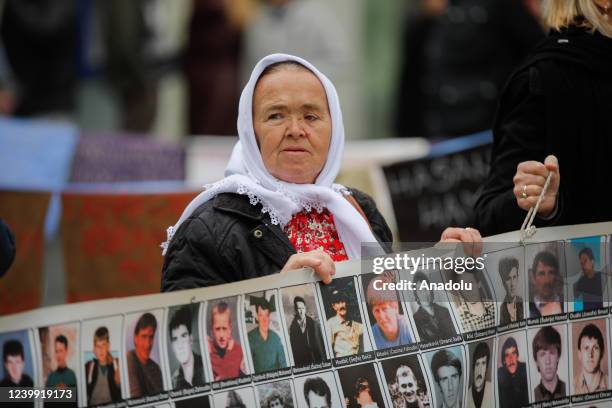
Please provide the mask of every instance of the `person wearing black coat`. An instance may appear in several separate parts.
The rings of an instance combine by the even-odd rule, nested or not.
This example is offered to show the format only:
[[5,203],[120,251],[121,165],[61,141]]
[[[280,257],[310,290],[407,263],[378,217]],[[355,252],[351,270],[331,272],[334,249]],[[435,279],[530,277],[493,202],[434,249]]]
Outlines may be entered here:
[[14,260],[16,253],[15,240],[13,235],[11,231],[4,221],[0,218],[0,278],[8,271]]
[[519,361],[520,355],[518,345],[514,337],[508,337],[504,342],[501,348],[501,352],[502,366],[498,368],[497,374],[498,378],[498,390],[499,406],[502,408],[520,408],[529,405],[529,396],[527,372],[527,366],[525,362]]
[[411,16],[406,22],[406,29],[402,38],[402,62],[396,102],[395,127],[398,136],[407,137],[413,136],[435,138],[460,136],[490,129],[495,115],[496,101],[505,82],[515,66],[525,58],[546,34],[524,1],[508,0],[449,0],[445,2],[435,1],[420,1],[422,12]]
[[293,303],[294,303],[295,315],[289,328],[289,337],[295,366],[303,366],[320,362],[326,359],[326,355],[321,332],[317,322],[307,314],[305,300],[300,297],[295,297]]
[[596,9],[589,15],[567,15],[562,18],[570,24],[559,23],[559,13],[551,13],[551,8],[560,7],[562,2],[549,4],[548,22],[553,28],[548,36],[512,75],[501,96],[493,129],[494,139],[489,176],[481,189],[475,205],[475,225],[485,236],[519,229],[530,207],[535,204],[549,172],[553,173],[549,187],[534,222],[535,226],[568,225],[612,220],[612,192],[608,186],[609,162],[612,151],[612,122],[609,118],[612,107],[612,18],[608,0],[594,0]]
[[[161,291],[165,292],[184,289],[210,286],[268,275],[280,271],[291,256],[297,252],[279,225],[272,224],[269,215],[261,212],[261,204],[251,206],[248,196],[230,193],[223,193],[199,207],[186,222],[174,237],[164,262]],[[357,190],[351,189],[353,196],[364,212],[378,240],[384,243],[392,242],[392,235],[388,225],[378,210],[372,198]]]
[[[239,142],[235,146],[223,179],[206,187],[186,208],[176,224],[168,229],[168,239],[162,245],[165,258],[162,273],[161,291],[167,291],[209,286],[311,267],[324,284],[331,283],[336,262],[361,259],[365,244],[378,256],[389,250],[388,243],[392,241],[390,229],[370,197],[363,193],[334,183],[342,163],[344,132],[338,95],[331,81],[311,64],[301,58],[285,54],[273,54],[263,58],[256,66],[241,95],[238,119]],[[481,242],[478,231],[471,229],[447,228],[440,237],[444,241]]]
[[[104,382],[108,385],[108,390],[104,390],[105,394],[107,391],[110,398],[107,402],[120,401],[121,399],[121,394],[120,385],[116,383],[116,369],[118,369],[118,360],[114,359],[113,363],[103,366],[105,374]],[[100,366],[100,362],[96,357],[85,364],[85,372],[87,376],[87,390],[88,402],[90,404],[93,392],[99,379]]]

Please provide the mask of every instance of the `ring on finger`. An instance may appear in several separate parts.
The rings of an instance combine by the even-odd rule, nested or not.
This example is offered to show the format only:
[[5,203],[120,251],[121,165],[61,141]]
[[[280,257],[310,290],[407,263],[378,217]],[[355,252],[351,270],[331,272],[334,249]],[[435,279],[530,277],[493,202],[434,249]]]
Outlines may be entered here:
[[520,195],[520,198],[524,199],[528,198],[527,189],[527,185],[523,185],[522,188]]

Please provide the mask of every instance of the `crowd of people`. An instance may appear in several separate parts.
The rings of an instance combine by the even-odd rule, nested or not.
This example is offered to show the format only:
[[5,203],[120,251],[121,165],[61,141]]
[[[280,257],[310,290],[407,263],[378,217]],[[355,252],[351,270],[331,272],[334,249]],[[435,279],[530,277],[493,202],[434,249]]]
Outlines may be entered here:
[[[411,4],[396,2],[373,6],[381,9],[394,8],[397,30],[388,32],[384,41],[399,45],[385,50],[387,57],[371,64],[368,38],[379,36],[374,23],[359,18],[368,8],[368,2],[352,5],[346,16],[338,15],[344,3],[332,4],[319,0],[184,0],[169,2],[147,0],[135,2],[84,0],[69,2],[42,1],[31,7],[17,0],[6,0],[0,3],[0,115],[71,120],[85,129],[118,130],[141,133],[171,131],[187,134],[234,135],[239,93],[255,63],[268,53],[281,52],[299,55],[317,66],[340,88],[350,138],[374,137],[368,129],[376,129],[377,135],[451,137],[491,128],[497,99],[509,73],[544,36],[538,0],[488,2],[480,0],[420,0]],[[380,107],[360,76],[380,76],[385,69],[392,78],[385,93],[387,113],[366,115]],[[368,133],[352,122],[362,123],[365,112]],[[384,64],[386,59],[399,61],[397,69]]]

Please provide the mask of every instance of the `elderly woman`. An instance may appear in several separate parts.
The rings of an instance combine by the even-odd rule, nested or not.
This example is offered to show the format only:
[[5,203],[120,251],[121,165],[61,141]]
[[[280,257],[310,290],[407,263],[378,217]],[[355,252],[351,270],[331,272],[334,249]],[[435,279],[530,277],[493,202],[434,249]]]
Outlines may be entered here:
[[[311,267],[326,284],[330,282],[335,270],[334,262],[360,258],[361,243],[388,243],[392,241],[391,232],[372,199],[364,193],[333,183],[340,168],[344,144],[344,132],[338,96],[332,83],[312,65],[303,59],[289,55],[273,54],[262,59],[255,67],[240,97],[238,125],[239,141],[232,155],[224,179],[209,186],[188,205],[177,224],[168,230],[168,242],[163,244],[165,256],[161,290],[166,291],[208,286],[267,275],[280,271]],[[474,229],[447,228],[441,238],[446,241],[480,241],[480,234]]]
[[612,220],[611,193],[604,175],[609,174],[609,163],[612,150],[612,122],[609,117],[612,107],[612,0],[544,0],[544,15],[551,30],[547,39],[542,42],[524,64],[515,71],[502,94],[496,120],[493,128],[494,142],[489,176],[476,203],[476,225],[486,235],[519,229],[530,207],[536,203],[548,176],[552,174],[550,184],[538,209],[536,225],[564,225]]

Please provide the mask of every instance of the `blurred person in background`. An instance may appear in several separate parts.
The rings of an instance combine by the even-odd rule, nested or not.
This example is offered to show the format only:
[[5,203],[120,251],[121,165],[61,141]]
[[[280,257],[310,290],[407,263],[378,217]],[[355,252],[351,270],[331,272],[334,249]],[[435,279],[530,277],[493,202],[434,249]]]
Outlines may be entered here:
[[252,18],[255,12],[254,0],[193,0],[193,11],[188,30],[188,43],[184,58],[184,72],[188,82],[189,104],[189,135],[235,135],[239,92],[239,76],[241,37],[244,27]]
[[[84,128],[118,128],[134,132],[150,133],[157,114],[158,86],[161,77],[179,66],[179,51],[168,35],[166,26],[172,23],[167,8],[180,8],[179,2],[167,2],[152,0],[84,0],[64,1],[42,0],[4,0],[0,5],[0,39],[6,55],[6,64],[0,63],[0,114],[77,121]],[[104,112],[110,108],[116,112],[118,124],[105,118]],[[94,82],[101,84],[101,88],[94,92],[86,86]]]
[[422,0],[420,12],[408,19],[403,41],[403,60],[400,76],[395,124],[396,131],[399,136],[454,137],[490,129],[493,122],[497,97],[510,73],[545,35],[536,17],[537,9],[533,0]]
[[528,211],[537,201],[548,175],[552,173],[550,184],[538,209],[535,225],[543,226],[576,224],[612,220],[611,192],[602,183],[602,177],[609,172],[609,157],[612,152],[612,122],[608,119],[612,108],[612,37],[612,0],[546,0],[543,4],[545,19],[551,30],[547,38],[513,74],[502,94],[493,130],[494,140],[489,176],[482,188],[475,206],[477,227],[487,235],[519,229]]
[[14,236],[7,224],[0,218],[0,277],[2,277],[8,270],[12,264],[15,258],[16,253],[15,240]]
[[425,44],[437,17],[445,11],[447,7],[448,0],[420,0],[415,11],[411,11],[406,18],[402,34],[400,54],[401,64],[399,72],[399,84],[396,96],[396,109],[394,113],[394,130],[399,137],[421,137],[427,134],[424,117],[425,107],[422,95],[424,90],[422,79],[427,68],[424,57],[425,51]]
[[309,61],[323,71],[334,83],[342,76],[348,57],[344,35],[337,18],[333,16],[324,1],[310,0],[264,0],[251,22],[246,28],[244,35],[244,43],[241,62],[241,81],[245,84],[249,77],[252,67],[262,58],[267,55],[278,52],[299,55]]
[[75,106],[77,26],[77,1],[33,0],[4,0],[0,5],[0,35],[14,88],[10,95],[6,84],[0,91],[0,105],[1,113],[25,117],[41,117],[59,119],[71,119]]
[[154,38],[154,14],[155,1],[147,0],[103,0],[99,5],[102,13],[103,37],[106,59],[105,69],[104,73],[116,95],[119,113],[121,118],[119,126],[124,130],[135,132],[149,132],[157,111],[157,94],[159,77],[156,66],[159,62],[153,46]]
[[[15,103],[15,97],[13,87],[11,83],[12,82],[11,73],[7,63],[1,36],[0,37],[0,116],[9,116],[13,114]],[[0,21],[2,14],[2,7],[0,4]]]

